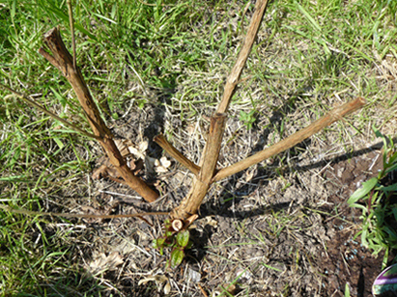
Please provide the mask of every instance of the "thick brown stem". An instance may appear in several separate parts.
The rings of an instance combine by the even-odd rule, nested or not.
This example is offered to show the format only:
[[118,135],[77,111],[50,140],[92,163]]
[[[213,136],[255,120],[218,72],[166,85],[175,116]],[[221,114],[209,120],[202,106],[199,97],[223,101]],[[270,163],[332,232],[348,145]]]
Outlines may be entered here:
[[220,146],[224,132],[225,115],[228,109],[230,102],[235,90],[258,31],[265,11],[267,6],[268,0],[258,0],[255,6],[255,11],[252,19],[245,39],[243,45],[236,62],[227,80],[224,90],[223,96],[218,108],[217,113],[212,119],[222,118],[221,124],[216,132],[218,134],[216,139],[211,137],[206,144],[202,156],[202,164],[199,177],[194,179],[192,188],[188,194],[177,208],[172,211],[171,217],[180,219],[184,219],[197,212],[211,184],[219,154]]
[[78,67],[73,65],[73,59],[63,42],[58,29],[54,28],[45,34],[45,42],[52,54],[47,53],[42,47],[38,52],[45,57],[48,61],[61,71],[63,75],[69,82],[72,86],[80,103],[84,110],[94,134],[101,137],[99,141],[106,153],[112,163],[129,186],[145,199],[149,202],[153,202],[158,198],[158,194],[139,178],[134,175],[127,165],[120,153],[113,140],[113,136],[102,119],[99,111],[85,83],[81,73]]
[[243,160],[228,167],[219,170],[213,178],[211,182],[216,182],[243,170],[266,159],[271,157],[292,147],[306,139],[312,135],[320,131],[327,126],[365,105],[365,101],[362,97],[342,105],[334,109],[324,116],[307,127],[297,132],[276,144],[257,153]]
[[171,212],[171,218],[186,219],[197,212],[211,184],[211,180],[214,174],[221,146],[226,116],[225,114],[216,114],[211,120],[209,135],[208,136],[207,149],[201,162],[201,168],[198,176],[194,178],[192,187],[189,193],[183,200],[180,205]]
[[226,116],[225,114],[216,113],[211,119],[210,127],[209,132],[209,136],[207,142],[207,148],[201,162],[201,168],[198,178],[202,181],[206,183],[210,183],[215,170],[218,159],[220,149],[222,140]]
[[156,136],[153,140],[164,150],[172,157],[181,164],[191,171],[194,175],[198,174],[200,170],[199,166],[195,164],[187,158],[173,146],[167,140],[164,136],[164,135],[161,134]]

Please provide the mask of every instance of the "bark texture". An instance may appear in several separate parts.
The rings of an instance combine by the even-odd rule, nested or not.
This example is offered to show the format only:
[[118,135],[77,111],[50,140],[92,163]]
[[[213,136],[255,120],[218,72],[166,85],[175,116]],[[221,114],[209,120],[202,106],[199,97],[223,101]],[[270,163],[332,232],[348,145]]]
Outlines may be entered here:
[[147,201],[152,202],[158,198],[158,194],[152,189],[142,180],[134,175],[121,155],[113,140],[113,136],[101,117],[97,107],[78,67],[73,65],[73,58],[68,51],[62,39],[58,28],[54,28],[45,34],[44,41],[51,53],[51,55],[42,48],[38,52],[43,56],[54,66],[61,71],[62,75],[66,78],[73,88],[80,103],[86,115],[94,135],[99,136],[99,142],[105,151],[110,160],[111,164],[114,165],[127,184]]

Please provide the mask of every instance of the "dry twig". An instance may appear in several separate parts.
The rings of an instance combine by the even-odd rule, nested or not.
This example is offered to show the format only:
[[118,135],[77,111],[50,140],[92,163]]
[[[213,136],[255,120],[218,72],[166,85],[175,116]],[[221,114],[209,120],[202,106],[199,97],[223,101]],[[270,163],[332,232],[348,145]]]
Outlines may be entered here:
[[236,62],[227,80],[224,90],[223,96],[216,113],[211,119],[210,133],[206,145],[202,154],[200,174],[193,181],[192,187],[188,194],[182,201],[180,205],[172,211],[171,216],[176,219],[185,219],[197,212],[212,182],[212,178],[215,172],[217,160],[218,160],[220,148],[224,131],[226,115],[231,99],[234,93],[241,74],[260,26],[263,16],[267,6],[268,0],[257,0],[255,7],[255,11],[249,27],[248,32]]
[[51,216],[69,218],[80,218],[107,219],[124,218],[128,218],[135,217],[139,218],[143,216],[154,215],[168,215],[170,212],[148,212],[144,213],[124,214],[109,215],[87,214],[82,214],[64,213],[44,212],[24,210],[25,209],[14,209],[8,206],[0,204],[0,209],[14,213],[32,216]]
[[78,133],[80,133],[88,137],[98,140],[100,139],[100,137],[88,132],[61,118],[56,115],[39,104],[33,100],[32,100],[20,93],[0,83],[0,87],[1,87],[7,90],[15,95],[33,107],[34,107],[40,110],[52,118],[58,121],[59,121],[73,130]]
[[360,108],[365,105],[365,100],[360,97],[352,101],[344,104],[332,110],[327,114],[307,127],[297,132],[276,144],[257,153],[241,161],[220,170],[216,173],[211,182],[216,182],[243,170],[262,161],[280,153],[298,144],[336,121]]
[[164,135],[161,134],[156,136],[153,140],[167,152],[167,153],[181,164],[191,171],[193,174],[198,175],[199,171],[200,171],[200,167],[195,164],[187,158],[173,146],[167,140],[164,136]]

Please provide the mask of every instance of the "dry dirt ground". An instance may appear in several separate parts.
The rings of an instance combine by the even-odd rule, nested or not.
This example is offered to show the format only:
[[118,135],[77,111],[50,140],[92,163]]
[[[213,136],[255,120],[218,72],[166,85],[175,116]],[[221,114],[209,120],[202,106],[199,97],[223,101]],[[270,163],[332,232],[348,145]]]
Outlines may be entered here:
[[[370,128],[373,123],[386,135],[396,135],[396,106],[388,109],[385,102],[395,97],[395,57],[388,57],[356,77],[343,67],[336,72],[347,73],[352,81],[345,90],[335,89],[330,81],[330,92],[316,91],[315,78],[306,76],[299,69],[288,74],[287,70],[307,63],[295,60],[294,52],[302,50],[302,55],[313,55],[306,41],[300,38],[263,43],[272,33],[266,26],[259,32],[256,54],[251,55],[228,116],[227,127],[218,164],[220,168],[230,165],[272,144],[304,127],[332,108],[366,93],[367,85],[378,84],[386,95],[371,94],[371,105],[359,112],[365,120],[350,116],[285,152],[213,185],[200,209],[200,217],[192,226],[191,233],[194,244],[181,265],[175,270],[167,269],[168,252],[163,256],[152,247],[152,241],[161,234],[164,217],[145,217],[145,219],[71,220],[71,224],[55,219],[56,223],[43,224],[43,230],[49,234],[57,234],[60,242],[65,232],[71,240],[61,243],[68,248],[67,261],[77,271],[75,283],[88,283],[86,292],[70,292],[74,296],[123,296],[142,297],[166,296],[343,296],[348,285],[352,296],[370,296],[372,282],[381,271],[383,255],[373,256],[355,236],[360,229],[360,213],[348,207],[346,201],[362,182],[376,174],[381,165],[381,141],[375,138]],[[175,147],[197,164],[204,145],[210,117],[213,113],[228,73],[237,54],[238,45],[243,39],[242,34],[230,42],[231,51],[218,67],[196,71],[179,69],[184,65],[173,65],[174,69],[162,69],[164,78],[170,77],[175,90],[139,90],[140,83],[134,82],[120,90],[120,98],[125,98],[123,91],[132,89],[143,98],[150,97],[140,110],[129,97],[118,110],[119,120],[106,119],[116,137],[132,140],[139,149],[146,140],[149,146],[141,152],[143,158],[159,159],[166,155],[151,139],[162,132]],[[192,175],[168,156],[171,163],[162,173],[156,173],[143,166],[139,174],[162,192],[162,198],[149,205],[128,188],[109,179],[93,179],[91,169],[87,176],[69,178],[71,187],[62,187],[49,197],[50,203],[43,202],[42,210],[56,212],[120,214],[150,211],[171,211],[189,191]],[[256,102],[256,121],[250,130],[238,118],[241,110],[248,112],[252,109],[252,102]],[[88,142],[91,153],[97,160],[91,164],[92,169],[98,168],[104,163],[103,152],[95,142]],[[333,62],[318,56],[316,63],[307,66],[315,72]],[[198,92],[197,101],[206,103],[202,105],[183,101],[183,93]],[[95,96],[98,102],[107,101],[101,85],[89,85],[94,90],[99,90]],[[87,156],[86,147],[76,142],[75,146],[81,156]],[[75,159],[77,155],[72,151],[64,158]],[[219,43],[224,28],[219,28]],[[251,72],[257,66],[261,72]],[[203,57],[211,62],[211,55]],[[55,271],[56,278],[63,274]]]
[[[97,220],[76,220],[76,241],[67,243],[72,246],[71,265],[77,265],[81,270],[80,278],[93,284],[85,294],[89,296],[167,296],[191,296],[344,296],[345,287],[349,285],[352,296],[370,296],[372,282],[381,271],[383,255],[373,256],[355,236],[360,229],[360,213],[348,207],[346,201],[362,182],[376,174],[381,165],[381,141],[375,138],[370,128],[362,127],[362,122],[351,116],[347,120],[333,125],[290,150],[215,184],[201,206],[199,219],[192,226],[191,233],[194,244],[181,265],[175,270],[167,269],[168,251],[163,257],[150,245],[161,234],[164,217],[147,217],[143,220],[129,219]],[[250,81],[240,89],[243,103],[231,105],[218,167],[228,166],[272,144],[306,126],[327,110],[349,100],[358,93],[350,90],[338,95],[316,93],[313,85],[300,84],[301,90],[292,92],[287,79],[273,82],[272,89],[278,91],[264,95],[263,89]],[[214,73],[186,73],[187,77],[196,75],[194,82],[182,82],[166,94],[153,89],[151,99],[142,110],[126,101],[119,111],[120,120],[108,120],[116,136],[133,141],[138,149],[147,140],[148,146],[141,154],[158,160],[166,154],[151,140],[159,133],[166,135],[172,144],[197,164],[203,147],[210,117],[215,110],[214,106],[193,106],[196,116],[182,119],[183,107],[178,111],[178,98],[172,98],[173,92],[182,94],[189,89],[211,90],[214,83],[222,87],[229,69],[225,66]],[[172,159],[171,166],[157,175],[144,166],[139,174],[162,192],[162,198],[150,205],[125,186],[108,179],[95,180],[90,176],[74,189],[65,189],[60,203],[68,209],[83,212],[112,214],[172,210],[187,193],[193,176]],[[374,118],[371,124],[382,124],[382,133],[394,136],[396,123],[393,111],[384,109],[381,104],[375,104],[363,112],[363,117]],[[251,56],[251,66],[276,60],[276,68],[292,63],[282,61],[293,49],[280,41],[265,51],[263,61],[257,61]],[[238,119],[241,108],[248,111],[252,108],[251,100],[257,102],[256,122],[250,130]],[[390,98],[394,82],[382,79],[382,71],[379,67],[364,75],[381,77],[376,82],[384,85]],[[92,154],[99,157],[91,168],[99,168],[103,162],[103,154],[98,145],[91,142]],[[76,198],[76,190],[80,187],[81,196],[90,198]],[[303,49],[307,46],[302,42],[294,46]],[[380,114],[391,120],[384,124]],[[354,125],[361,125],[359,134]],[[320,58],[318,68],[323,66]],[[267,36],[258,36],[259,41]]]
[[[369,296],[373,279],[381,272],[382,255],[375,257],[360,244],[360,238],[354,238],[360,227],[359,213],[347,207],[346,201],[361,182],[376,174],[381,167],[380,144],[377,140],[370,143],[358,137],[356,142],[350,143],[351,153],[346,154],[342,145],[331,145],[310,139],[285,153],[236,175],[215,185],[201,207],[200,216],[191,229],[194,245],[181,265],[175,270],[166,269],[167,253],[164,257],[151,247],[152,240],[160,235],[163,217],[147,217],[146,220],[125,219],[82,221],[86,229],[77,240],[76,259],[84,267],[82,277],[91,279],[97,289],[101,287],[102,296],[165,296],[164,291],[170,289],[169,296],[255,296],[343,296],[346,284],[350,286],[352,296]],[[124,186],[107,179],[94,180],[89,183],[91,198],[80,201],[70,200],[70,206],[97,213],[127,213],[141,211],[167,211],[175,207],[188,191],[192,177],[187,171],[173,161],[165,173],[149,174],[143,170],[142,175],[162,190],[163,196],[159,201],[149,205]],[[160,107],[147,105],[143,110],[131,110],[128,116],[116,122],[114,131],[118,136],[133,140],[139,146],[144,140],[148,141],[147,155],[158,159],[165,154],[151,139],[169,125],[181,131],[172,138],[173,144],[196,162],[205,140],[200,131],[205,131],[209,121],[204,112],[197,125],[193,127]],[[261,128],[268,118],[258,116],[256,125],[248,131],[231,111],[224,143],[219,162],[220,166],[237,161],[267,145],[271,131]],[[272,118],[276,126],[281,121],[280,115],[274,114]],[[92,143],[94,153],[102,154],[96,144]],[[98,168],[103,160],[99,160],[92,166]]]

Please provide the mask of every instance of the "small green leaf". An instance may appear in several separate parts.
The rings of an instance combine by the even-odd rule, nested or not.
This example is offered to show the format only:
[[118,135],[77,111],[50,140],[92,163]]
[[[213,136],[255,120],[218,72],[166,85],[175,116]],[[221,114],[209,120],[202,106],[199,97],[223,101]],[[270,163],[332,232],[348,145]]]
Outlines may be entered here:
[[367,242],[368,231],[365,229],[364,229],[361,234],[361,241],[364,247],[368,247],[368,240]]
[[[55,90],[55,88],[50,87],[50,88],[54,94],[57,99],[58,99],[62,106],[63,107],[65,108],[68,103],[65,97],[63,97],[60,93]],[[70,104],[69,105],[70,107]]]
[[352,203],[354,204],[351,204],[348,206],[360,209],[363,211],[363,215],[365,215],[366,214],[368,210],[367,207],[364,206],[360,204]]
[[240,120],[241,120],[243,121],[247,119],[247,115],[248,115],[246,112],[242,111],[240,111]]
[[[377,191],[378,189],[376,188],[376,191],[373,191],[373,194],[371,198],[372,200],[371,199],[371,204],[373,209],[376,208],[379,201],[383,195],[383,193],[379,191]],[[376,214],[376,212],[370,212]]]
[[394,165],[387,168],[387,170],[385,170],[385,175],[395,170],[397,170],[397,164],[394,164]]
[[247,113],[243,111],[240,111],[240,116],[239,118],[244,124],[248,129],[251,129],[256,120],[255,114],[255,110],[250,111],[252,112]]
[[186,247],[184,248],[187,249],[191,249],[193,246],[193,242],[189,240],[189,241]]
[[383,138],[384,137],[380,132],[375,126],[374,124],[372,127],[372,128],[376,136],[376,137]]
[[397,190],[397,183],[389,186],[383,187],[385,186],[380,187],[380,191],[381,190],[384,192],[396,192]]
[[138,107],[139,109],[143,109],[144,108],[146,103],[147,103],[147,100],[143,99],[139,99],[141,100],[137,100]]
[[396,152],[390,156],[388,162],[386,163],[390,164],[394,164],[397,160],[397,152]]
[[21,175],[18,175],[14,176],[10,176],[4,177],[0,177],[0,181],[13,182],[18,182],[27,181],[29,180],[25,177],[27,176]]
[[163,247],[166,239],[164,238],[159,238],[155,240],[154,241],[153,245],[155,248],[159,248]]
[[375,187],[378,182],[378,179],[375,177],[363,183],[362,187],[355,191],[348,200],[347,203],[350,205],[356,202],[360,199],[364,197],[366,195]]
[[351,296],[350,293],[349,283],[346,283],[345,287],[345,291],[344,296],[346,297],[350,297]]
[[54,140],[58,145],[60,149],[63,149],[64,147],[64,145],[60,139],[56,137],[53,138]]
[[7,166],[7,167],[11,167],[11,168],[16,164],[20,157],[21,153],[21,149],[22,148],[18,147],[14,150],[14,154],[11,159],[8,165]]
[[171,225],[171,223],[169,219],[166,219],[164,223],[165,230],[166,229],[168,229]]
[[177,240],[178,245],[182,247],[186,247],[188,245],[189,241],[189,235],[190,235],[188,230],[184,230],[184,231],[178,233],[176,238]]
[[11,7],[11,17],[13,21],[15,16],[16,10],[16,5],[17,1],[15,0],[14,0]]
[[177,248],[173,250],[171,254],[171,267],[174,268],[175,268],[180,265],[185,255],[184,250],[182,249]]

